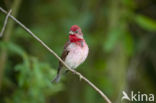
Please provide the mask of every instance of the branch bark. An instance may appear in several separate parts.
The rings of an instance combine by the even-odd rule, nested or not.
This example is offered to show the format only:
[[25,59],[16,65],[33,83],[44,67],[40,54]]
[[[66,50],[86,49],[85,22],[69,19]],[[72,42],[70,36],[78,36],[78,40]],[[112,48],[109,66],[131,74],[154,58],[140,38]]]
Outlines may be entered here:
[[[51,49],[40,39],[28,28],[13,16],[11,15],[8,16],[12,19],[18,24],[27,32],[35,39],[44,47],[52,54],[65,66],[68,70],[80,77],[80,79],[82,79],[86,82],[96,91],[100,94],[107,103],[112,103],[106,95],[98,88],[91,82],[85,77],[80,73],[73,69],[72,69],[66,64],[65,63],[55,52]],[[7,10],[6,12],[3,8],[0,7],[0,9],[3,13],[7,14]]]
[[11,14],[12,10],[10,10],[7,15],[5,19],[3,27],[0,33],[0,37],[2,37],[7,24],[9,15]]

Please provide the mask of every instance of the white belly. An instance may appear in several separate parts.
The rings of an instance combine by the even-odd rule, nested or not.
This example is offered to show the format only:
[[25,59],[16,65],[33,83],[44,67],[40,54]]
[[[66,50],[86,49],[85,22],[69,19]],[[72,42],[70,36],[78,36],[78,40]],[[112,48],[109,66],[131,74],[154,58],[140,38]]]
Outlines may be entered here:
[[78,45],[74,43],[71,43],[68,47],[68,48],[66,49],[70,51],[65,60],[65,62],[68,66],[72,68],[72,69],[77,68],[77,66],[81,65],[80,64],[84,62],[88,55],[88,46],[87,46],[85,42],[83,46],[84,47],[81,47]]

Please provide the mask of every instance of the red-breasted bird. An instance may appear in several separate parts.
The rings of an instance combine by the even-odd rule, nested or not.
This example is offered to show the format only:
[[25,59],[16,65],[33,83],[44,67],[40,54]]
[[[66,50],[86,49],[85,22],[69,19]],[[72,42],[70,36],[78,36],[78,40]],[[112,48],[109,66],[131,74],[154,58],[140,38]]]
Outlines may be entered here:
[[[70,29],[69,36],[69,38],[68,42],[64,45],[64,50],[62,54],[61,58],[67,65],[73,69],[77,68],[80,64],[84,62],[88,55],[89,50],[88,46],[85,41],[83,37],[83,34],[80,27],[76,25],[73,25]],[[60,61],[59,63],[59,67],[58,68],[57,75],[53,81],[51,82],[58,82],[60,79],[62,73],[61,73],[63,70],[62,71],[63,65]]]

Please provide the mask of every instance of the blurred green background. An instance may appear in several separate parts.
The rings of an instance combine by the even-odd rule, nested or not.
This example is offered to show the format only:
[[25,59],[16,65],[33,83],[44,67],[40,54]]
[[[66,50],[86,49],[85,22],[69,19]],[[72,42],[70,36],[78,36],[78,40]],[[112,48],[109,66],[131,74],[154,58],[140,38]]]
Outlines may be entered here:
[[[64,43],[68,40],[68,33],[71,26],[75,24],[80,26],[90,49],[89,55],[87,59],[83,64],[79,66],[77,70],[83,74],[105,93],[112,101],[114,103],[120,103],[123,90],[130,94],[131,91],[156,94],[156,0],[0,0],[0,6],[7,10],[12,9],[12,15],[16,17],[59,55],[61,55]],[[58,64],[58,60],[43,47],[25,31],[13,21],[9,19],[4,35],[0,40],[0,103],[105,103],[102,97],[87,84],[83,80],[79,80],[79,78],[71,73],[66,73],[58,84],[51,84],[51,80],[55,77]],[[0,30],[2,29],[3,23],[6,15],[0,11]]]

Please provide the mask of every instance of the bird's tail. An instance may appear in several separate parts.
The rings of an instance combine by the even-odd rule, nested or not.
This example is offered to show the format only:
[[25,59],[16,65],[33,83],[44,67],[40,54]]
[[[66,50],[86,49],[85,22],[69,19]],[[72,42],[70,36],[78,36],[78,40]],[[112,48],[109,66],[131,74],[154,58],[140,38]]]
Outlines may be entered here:
[[56,83],[59,82],[60,78],[61,80],[61,68],[59,66],[58,70],[57,75],[52,81],[52,83]]
[[52,83],[56,83],[60,81],[60,77],[61,78],[59,74],[57,74],[57,75],[52,81]]

